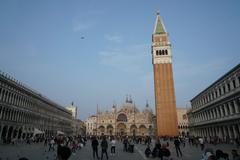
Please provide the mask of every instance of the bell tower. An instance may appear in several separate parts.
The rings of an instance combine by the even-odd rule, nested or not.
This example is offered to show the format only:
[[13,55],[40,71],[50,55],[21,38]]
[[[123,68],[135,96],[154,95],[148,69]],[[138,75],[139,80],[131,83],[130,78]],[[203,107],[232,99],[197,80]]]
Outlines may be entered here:
[[157,12],[157,15],[153,33],[152,36],[152,60],[154,72],[154,85],[155,99],[155,103],[157,123],[157,136],[177,136],[178,134],[177,121],[176,104],[174,86],[172,66],[172,59],[171,44],[169,40],[168,34],[162,21],[159,12]]

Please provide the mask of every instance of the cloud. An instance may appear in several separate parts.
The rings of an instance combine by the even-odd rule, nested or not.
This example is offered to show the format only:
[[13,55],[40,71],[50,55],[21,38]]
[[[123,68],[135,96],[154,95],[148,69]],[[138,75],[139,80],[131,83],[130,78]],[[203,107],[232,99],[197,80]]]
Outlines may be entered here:
[[147,45],[134,45],[127,48],[112,48],[106,49],[100,52],[99,51],[100,60],[100,64],[106,65],[125,72],[139,73],[143,73],[144,67],[145,66],[144,63],[147,63],[147,59],[151,58],[148,55],[149,50],[149,46]]
[[121,36],[116,34],[114,35],[108,35],[110,34],[106,35],[105,34],[104,38],[109,41],[112,42],[118,43],[122,42],[122,37]]
[[72,28],[74,32],[77,32],[89,29],[95,25],[95,23],[91,21],[87,21],[74,19],[73,22],[73,28]]

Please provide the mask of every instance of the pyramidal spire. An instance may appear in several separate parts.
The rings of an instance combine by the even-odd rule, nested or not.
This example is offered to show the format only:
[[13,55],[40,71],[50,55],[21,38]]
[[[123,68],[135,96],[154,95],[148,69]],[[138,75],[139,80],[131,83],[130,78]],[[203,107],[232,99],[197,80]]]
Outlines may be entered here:
[[164,25],[160,17],[160,13],[161,12],[157,11],[157,15],[155,23],[155,25],[154,29],[153,34],[157,34],[166,33],[166,30]]

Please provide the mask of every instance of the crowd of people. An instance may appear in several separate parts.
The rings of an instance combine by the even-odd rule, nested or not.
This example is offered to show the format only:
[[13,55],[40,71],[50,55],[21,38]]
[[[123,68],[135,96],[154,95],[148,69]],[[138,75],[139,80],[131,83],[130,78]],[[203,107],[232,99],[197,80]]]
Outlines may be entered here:
[[[229,151],[218,149],[217,145],[220,143],[213,142],[211,138],[201,137],[188,136],[170,137],[162,137],[138,136],[101,136],[83,137],[79,136],[75,137],[69,137],[62,135],[57,135],[59,136],[44,138],[45,137],[26,138],[24,142],[27,144],[38,143],[44,143],[45,152],[55,152],[57,156],[56,159],[61,160],[67,160],[71,155],[75,153],[86,145],[89,140],[92,150],[92,157],[99,160],[108,159],[112,156],[116,156],[116,147],[123,147],[118,149],[118,152],[121,148],[123,152],[134,153],[135,145],[140,145],[145,149],[144,151],[146,158],[154,159],[167,160],[174,160],[178,157],[184,157],[184,149],[186,145],[193,147],[202,152],[200,160],[240,160],[240,156],[237,150],[240,146],[239,139],[235,139],[235,147],[231,150],[231,154]],[[20,160],[27,160],[27,157],[21,157]],[[18,143],[14,141],[13,145]],[[208,147],[212,145],[212,148]],[[99,147],[100,149],[100,155],[99,152]],[[212,149],[216,148],[217,150]],[[110,150],[110,154],[108,153]]]

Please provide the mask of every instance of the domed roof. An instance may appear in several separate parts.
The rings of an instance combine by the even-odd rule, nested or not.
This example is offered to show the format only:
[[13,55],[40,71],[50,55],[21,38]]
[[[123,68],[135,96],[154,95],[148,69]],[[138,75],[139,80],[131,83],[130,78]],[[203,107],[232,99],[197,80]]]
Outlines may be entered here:
[[124,113],[129,112],[131,113],[134,112],[136,113],[140,111],[138,109],[135,105],[135,104],[127,102],[128,103],[125,103],[120,107],[119,112],[126,112]]

